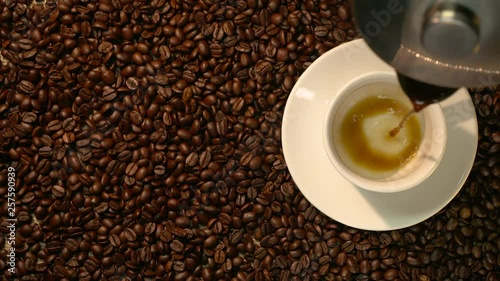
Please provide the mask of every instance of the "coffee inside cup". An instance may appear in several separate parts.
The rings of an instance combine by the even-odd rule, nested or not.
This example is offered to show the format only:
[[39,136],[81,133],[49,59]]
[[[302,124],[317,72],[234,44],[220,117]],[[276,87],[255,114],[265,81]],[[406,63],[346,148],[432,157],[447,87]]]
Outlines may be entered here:
[[334,117],[332,136],[335,148],[343,164],[354,173],[366,178],[374,180],[392,180],[404,176],[401,172],[405,167],[416,155],[422,140],[424,124],[423,119],[418,115],[412,115],[396,137],[390,135],[391,130],[399,124],[412,108],[411,103],[397,84],[384,82],[377,82],[362,86],[356,89],[342,101]]

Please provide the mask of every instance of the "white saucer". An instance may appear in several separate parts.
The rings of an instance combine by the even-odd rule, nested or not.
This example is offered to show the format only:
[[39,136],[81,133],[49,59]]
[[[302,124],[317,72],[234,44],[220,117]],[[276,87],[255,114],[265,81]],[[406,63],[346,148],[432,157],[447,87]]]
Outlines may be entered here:
[[447,121],[448,137],[446,148],[442,161],[431,176],[418,186],[406,191],[394,193],[381,193],[371,192],[354,186],[339,174],[329,160],[324,148],[322,135],[323,123],[328,104],[335,98],[338,90],[360,75],[374,71],[394,71],[391,67],[376,56],[361,38],[337,47],[322,55],[303,73],[291,92],[284,112],[282,128],[282,142],[285,159],[289,170],[295,182],[305,197],[317,208],[331,218],[346,225],[360,229],[382,231],[404,228],[418,223],[432,216],[448,204],[459,191],[467,179],[475,159],[478,137],[477,123],[474,106],[467,89],[461,89],[451,97],[441,103]]

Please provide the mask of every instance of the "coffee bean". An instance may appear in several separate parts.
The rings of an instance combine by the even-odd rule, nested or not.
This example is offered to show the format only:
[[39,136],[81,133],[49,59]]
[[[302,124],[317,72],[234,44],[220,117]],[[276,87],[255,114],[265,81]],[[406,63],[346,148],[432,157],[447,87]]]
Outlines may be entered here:
[[179,129],[177,132],[177,137],[178,135],[181,139],[186,140],[190,140],[192,136],[191,132],[189,130],[185,129]]
[[466,265],[459,265],[455,271],[456,273],[455,275],[459,277],[460,278],[464,279],[468,278],[470,274],[470,270],[468,269]]
[[229,237],[229,242],[234,245],[238,244],[241,240],[243,237],[243,233],[239,230],[235,230]]
[[345,41],[347,36],[345,31],[341,29],[335,29],[333,32],[333,36],[335,40],[339,42],[343,42]]
[[302,264],[304,269],[308,269],[309,268],[311,263],[310,259],[308,255],[303,255],[300,260],[300,261]]
[[323,37],[327,35],[328,31],[328,29],[324,26],[318,26],[314,28],[314,32],[316,36],[321,37]]
[[159,176],[161,176],[165,174],[166,170],[165,166],[161,165],[156,165],[154,169],[154,173]]
[[180,261],[174,261],[172,268],[175,271],[179,272],[183,272],[185,270],[185,266],[184,262]]
[[140,125],[143,121],[143,119],[140,113],[136,111],[132,111],[131,113],[130,111],[130,120],[132,124],[136,125]]
[[345,21],[349,19],[350,15],[349,14],[349,7],[345,5],[340,5],[338,8],[338,14],[341,20]]
[[261,260],[265,258],[266,254],[267,254],[266,249],[262,248],[258,248],[255,252],[255,254],[254,255],[257,260]]
[[348,257],[346,261],[346,265],[348,266],[349,273],[350,272],[354,274],[359,272],[359,269],[357,261],[352,258],[353,257]]
[[199,160],[199,164],[202,168],[206,168],[210,163],[211,159],[211,153],[208,151],[203,151],[200,155]]
[[109,42],[104,41],[104,42],[101,43],[98,48],[98,51],[102,53],[107,53],[113,50],[113,45]]
[[136,234],[132,229],[126,228],[124,231],[124,236],[127,241],[132,242],[136,240],[137,239],[137,235]]
[[353,241],[347,241],[345,242],[341,245],[341,247],[342,251],[346,252],[350,252],[354,250],[354,245]]
[[132,90],[136,90],[139,86],[139,80],[135,77],[129,77],[128,79],[127,77],[126,84],[127,88],[131,89]]
[[39,148],[39,153],[40,157],[48,158],[51,157],[53,152],[51,147],[46,146]]
[[258,192],[257,191],[254,187],[250,187],[249,189],[248,187],[247,194],[248,198],[253,199],[254,199],[258,196]]
[[177,240],[173,240],[170,244],[170,247],[173,251],[178,252],[182,252],[184,249],[184,245],[181,241]]
[[112,246],[117,247],[119,247],[121,244],[120,238],[115,234],[111,234],[109,238],[109,240]]
[[207,240],[206,238],[203,244],[204,247],[209,248],[213,248],[217,243],[217,237],[214,235],[210,235],[212,236],[207,237]]
[[273,36],[278,35],[280,31],[280,27],[274,24],[271,24],[267,26],[265,30],[268,35]]
[[385,280],[393,280],[398,277],[398,273],[397,269],[392,268],[388,270],[383,274],[383,276]]
[[485,218],[487,215],[487,209],[484,207],[479,205],[475,205],[472,209],[473,214],[478,217],[481,218]]
[[17,65],[15,64],[19,64],[20,60],[19,56],[14,52],[10,50],[4,50],[2,53],[3,57],[9,61],[11,63]]
[[281,190],[284,195],[284,196],[291,197],[294,195],[294,187],[292,183],[283,183],[281,186]]
[[199,158],[198,154],[196,152],[192,152],[191,155],[190,153],[186,159],[186,165],[191,167],[196,165],[198,164]]
[[216,263],[220,264],[224,263],[225,259],[226,259],[226,255],[225,255],[224,251],[220,250],[218,250],[215,252],[214,259]]
[[303,264],[298,261],[296,261],[292,263],[290,269],[291,273],[295,275],[299,275],[301,273],[303,269]]
[[225,136],[227,131],[227,125],[228,127],[226,115],[220,111],[215,115],[215,117],[216,127],[217,131],[220,136]]
[[257,62],[255,70],[258,75],[263,76],[264,76],[272,70],[272,66],[269,62],[265,61],[261,61]]
[[240,165],[243,166],[248,166],[253,157],[251,153],[252,152],[248,152],[244,154],[243,154],[240,159]]
[[[169,81],[168,77],[166,75],[162,74],[157,74],[159,75],[154,76],[154,82],[155,82],[160,85],[168,85]],[[128,76],[130,75],[125,75]]]
[[160,55],[163,59],[168,60],[171,56],[171,52],[169,47],[165,45],[163,45],[159,47],[159,51]]
[[[219,44],[215,43],[209,45],[210,54],[215,58],[222,57],[224,48]],[[219,37],[219,38],[223,35],[222,31],[223,33],[222,29],[218,29],[214,31],[214,33],[216,38]],[[221,35],[217,35],[218,32]]]
[[35,89],[35,85],[29,81],[25,80],[24,80],[22,81],[21,81],[17,87],[18,87],[18,90],[26,94],[32,94]]
[[37,115],[31,112],[23,112],[25,113],[21,114],[22,121],[25,123],[31,124],[35,122],[37,119]]
[[54,185],[52,188],[52,193],[55,198],[60,198],[64,197],[65,193],[65,188],[59,185]]
[[205,280],[213,280],[214,276],[214,272],[212,268],[208,267],[204,267],[201,271],[201,275],[204,281]]
[[139,167],[138,166],[136,163],[129,163],[126,168],[125,173],[129,176],[134,176],[137,171]]
[[257,219],[255,213],[251,212],[246,212],[245,214],[244,212],[242,219],[243,223],[249,223],[255,221]]
[[29,39],[24,38],[19,40],[19,47],[24,50],[31,50],[34,46],[34,45],[33,41]]

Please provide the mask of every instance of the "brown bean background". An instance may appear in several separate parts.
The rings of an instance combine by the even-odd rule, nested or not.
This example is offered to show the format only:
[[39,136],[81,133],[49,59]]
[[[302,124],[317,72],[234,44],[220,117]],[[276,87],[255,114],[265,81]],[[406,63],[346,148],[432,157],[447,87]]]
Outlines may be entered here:
[[[137,1],[129,0],[68,0],[37,2],[25,0],[0,0],[0,201],[1,205],[0,270],[7,280],[417,280],[498,280],[500,276],[500,216],[500,139],[499,124],[500,90],[492,88],[471,90],[479,121],[479,146],[474,168],[463,190],[447,207],[431,218],[413,227],[389,232],[371,232],[354,229],[333,221],[315,209],[297,189],[287,169],[281,146],[281,122],[287,98],[300,74],[324,52],[358,36],[347,3],[339,0],[306,1],[294,0],[170,0]],[[7,167],[15,167],[17,188],[16,275],[9,273],[6,263]]]

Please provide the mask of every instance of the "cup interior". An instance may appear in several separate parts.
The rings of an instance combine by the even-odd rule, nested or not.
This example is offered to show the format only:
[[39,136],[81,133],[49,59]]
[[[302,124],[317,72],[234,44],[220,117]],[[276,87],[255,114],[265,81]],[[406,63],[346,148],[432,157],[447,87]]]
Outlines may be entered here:
[[[398,101],[408,108],[412,108],[411,102],[400,87],[395,72],[372,72],[354,79],[343,88],[339,92],[329,105],[324,124],[323,136],[325,149],[332,164],[342,176],[358,187],[377,192],[397,192],[409,189],[416,186],[430,176],[440,162],[444,153],[446,140],[446,124],[441,107],[437,104],[429,106],[416,115],[420,125],[422,140],[416,153],[403,167],[386,172],[374,172],[361,167],[352,161],[341,141],[341,124],[349,110],[359,102],[371,96],[382,94]],[[375,90],[369,88],[376,84]]]

